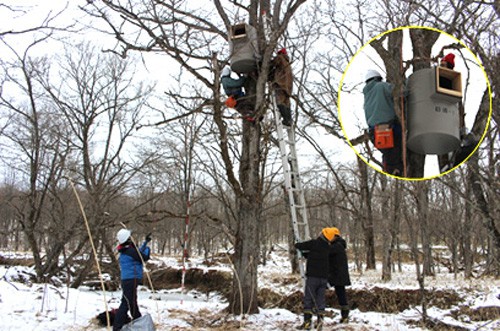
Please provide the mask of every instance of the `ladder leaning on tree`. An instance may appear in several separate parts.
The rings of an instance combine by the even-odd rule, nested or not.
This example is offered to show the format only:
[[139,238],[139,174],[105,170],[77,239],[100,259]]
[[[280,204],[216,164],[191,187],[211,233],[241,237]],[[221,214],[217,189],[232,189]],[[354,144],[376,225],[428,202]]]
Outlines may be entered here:
[[[310,234],[304,192],[302,188],[301,178],[298,163],[296,148],[295,132],[293,123],[289,126],[283,125],[280,112],[278,108],[275,94],[272,86],[272,82],[268,82],[268,92],[271,97],[271,105],[275,121],[284,178],[285,189],[290,210],[291,222],[294,239],[294,243],[305,241],[310,239]],[[302,253],[297,249],[297,255],[299,258],[299,268],[303,284],[305,286],[305,270],[304,263],[300,260]],[[266,37],[269,37],[271,32],[269,17],[264,13],[264,27]]]
[[[271,104],[275,120],[283,172],[284,177],[285,191],[287,195],[287,200],[290,210],[291,222],[294,239],[294,243],[305,241],[310,239],[310,234],[308,222],[305,198],[302,186],[300,173],[298,163],[295,138],[294,125],[286,126],[282,124],[281,116],[278,110],[274,93],[270,91],[272,100]],[[305,282],[305,270],[303,262],[299,262],[299,269],[303,282]],[[298,257],[302,257],[301,251],[297,251]],[[286,131],[287,137],[284,136]]]

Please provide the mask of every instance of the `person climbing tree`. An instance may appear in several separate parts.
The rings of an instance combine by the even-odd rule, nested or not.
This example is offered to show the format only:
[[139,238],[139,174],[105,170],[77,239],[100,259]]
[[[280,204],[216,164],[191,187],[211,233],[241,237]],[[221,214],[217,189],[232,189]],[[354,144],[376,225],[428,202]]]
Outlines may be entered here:
[[142,284],[143,274],[143,262],[149,261],[150,255],[150,249],[147,245],[151,240],[151,235],[147,235],[145,241],[138,250],[131,238],[131,231],[127,229],[122,229],[117,232],[117,239],[119,243],[117,249],[120,254],[119,259],[121,279],[121,284],[123,293],[120,305],[116,314],[113,326],[113,331],[121,330],[123,326],[128,320],[127,312],[130,310],[130,314],[134,320],[142,316],[137,303],[137,289],[138,285]]
[[292,93],[293,81],[293,76],[289,57],[285,48],[281,48],[271,62],[270,74],[269,79],[272,84],[272,87],[274,91],[277,105],[282,118],[283,125],[288,126],[292,126],[292,120],[290,104],[290,98]]
[[[439,162],[440,172],[442,173],[461,164],[474,150],[479,142],[479,139],[471,132],[467,133],[467,130],[465,126],[465,120],[464,107],[462,101],[459,101],[460,127],[460,136],[461,142],[459,148],[451,153],[451,157],[449,154],[439,155]],[[443,67],[454,70],[455,66],[455,56],[453,53],[449,53],[440,60],[440,66]],[[449,89],[453,89],[453,83],[451,79],[440,76],[439,79],[439,86]]]
[[301,251],[307,260],[306,267],[306,283],[304,291],[303,310],[304,308],[304,323],[298,328],[302,330],[309,330],[311,327],[312,316],[315,312],[318,318],[317,322],[317,326],[322,325],[326,307],[325,294],[327,287],[329,269],[328,264],[330,246],[329,244],[334,238],[335,234],[331,228],[323,228],[318,238],[295,244],[295,248]]
[[450,69],[454,69],[455,64],[454,61],[455,56],[453,53],[449,53],[441,59],[440,64],[440,66],[445,67]]
[[229,66],[225,66],[222,71],[221,76],[221,81],[224,91],[228,97],[225,103],[229,108],[234,108],[242,115],[245,120],[253,121],[252,112],[253,114],[253,105],[250,104],[245,97],[245,94],[243,90],[243,86],[246,80],[246,76],[241,76],[237,79],[231,78],[231,70]]
[[[394,105],[392,93],[393,86],[389,83],[383,82],[381,74],[375,70],[368,70],[365,77],[365,81],[366,85],[363,89],[365,118],[369,128],[370,139],[383,155],[383,170],[387,173],[399,176],[403,175],[402,144],[402,131],[400,122],[394,110]],[[384,144],[382,140],[378,141],[382,134],[387,134],[391,137],[386,140],[393,143]]]
[[330,246],[328,266],[329,264],[328,282],[330,286],[334,287],[338,300],[339,306],[340,304],[341,316],[340,323],[347,323],[349,314],[349,309],[345,287],[351,285],[349,274],[346,250],[347,246],[346,241],[342,238],[338,228],[332,227],[331,232],[335,235]]
[[[455,55],[451,53],[449,53],[441,59],[440,63],[440,67],[444,67],[453,70],[455,65],[454,61]],[[446,77],[440,75],[439,80],[439,86],[444,88],[451,89],[453,88],[453,85],[452,80]]]

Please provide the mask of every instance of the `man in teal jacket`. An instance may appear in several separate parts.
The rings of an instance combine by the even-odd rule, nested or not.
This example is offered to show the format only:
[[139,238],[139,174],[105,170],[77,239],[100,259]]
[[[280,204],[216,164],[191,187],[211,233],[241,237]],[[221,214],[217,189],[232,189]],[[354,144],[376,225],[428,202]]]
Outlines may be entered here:
[[383,81],[380,73],[374,70],[368,70],[365,77],[365,86],[363,90],[364,98],[364,108],[366,121],[369,127],[370,137],[374,143],[374,132],[376,126],[385,124],[392,128],[394,144],[393,148],[387,148],[379,149],[383,156],[383,168],[384,172],[394,175],[403,176],[402,145],[401,147],[402,137],[402,132],[400,123],[394,109],[394,105],[392,93],[393,85]]
[[243,118],[253,123],[254,119],[252,116],[253,112],[253,105],[250,103],[248,98],[243,91],[243,87],[246,80],[246,76],[242,76],[237,79],[231,78],[231,71],[228,65],[223,68],[221,75],[221,81],[224,91],[229,98],[233,98],[235,100],[236,104],[234,108],[243,116]]

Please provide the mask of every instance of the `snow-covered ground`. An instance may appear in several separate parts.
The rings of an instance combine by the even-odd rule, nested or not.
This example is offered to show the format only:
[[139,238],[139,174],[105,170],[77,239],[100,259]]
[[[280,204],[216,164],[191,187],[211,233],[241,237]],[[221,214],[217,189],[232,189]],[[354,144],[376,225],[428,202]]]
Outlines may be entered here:
[[[118,308],[122,291],[108,292],[104,293],[84,287],[74,289],[48,284],[32,284],[27,281],[19,281],[31,268],[18,266],[0,266],[0,275],[4,277],[0,281],[0,330],[105,330],[105,327],[99,327],[94,318],[99,313],[105,310],[105,299],[109,308]],[[208,295],[194,291],[181,295],[180,290],[159,290],[155,294],[145,287],[141,287],[139,295],[139,303],[142,313],[150,313],[158,330],[292,330],[302,322],[302,316],[283,309],[261,309],[259,314],[243,317],[234,317],[223,312],[227,304],[221,296],[214,293]],[[489,278],[465,280],[460,275],[455,279],[454,275],[443,270],[436,277],[426,278],[427,287],[433,289],[455,289],[464,300],[459,304],[468,308],[489,307],[500,307],[500,281]],[[332,308],[333,316],[326,318],[326,325],[322,330],[427,330],[408,321],[419,319],[421,307],[417,306],[397,314],[388,314],[373,312],[362,312],[355,308],[351,313],[351,322],[345,326],[334,323],[338,318],[338,312]],[[375,287],[397,289],[414,289],[418,288],[412,265],[407,265],[403,273],[393,272],[393,281],[386,283],[380,282],[380,270],[360,273],[351,269],[352,289],[360,289],[369,290]],[[266,287],[283,294],[292,293],[300,288],[296,283],[279,284],[280,279],[291,276],[288,273],[289,267],[286,258],[273,253],[267,265],[259,270],[259,280],[261,289]],[[430,317],[471,330],[500,330],[500,319],[474,322],[466,316],[452,318],[450,311],[432,307],[427,310]],[[176,258],[156,258],[162,265],[179,266]],[[198,268],[204,267],[196,259],[192,259],[190,263]],[[230,271],[228,266],[220,265],[215,269]]]

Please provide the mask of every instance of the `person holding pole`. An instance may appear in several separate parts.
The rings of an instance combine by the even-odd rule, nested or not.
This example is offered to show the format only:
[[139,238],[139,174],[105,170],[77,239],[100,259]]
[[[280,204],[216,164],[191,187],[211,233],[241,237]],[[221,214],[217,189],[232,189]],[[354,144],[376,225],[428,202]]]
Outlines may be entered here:
[[151,234],[148,234],[143,244],[137,248],[131,237],[131,231],[127,229],[120,229],[117,234],[117,239],[119,243],[117,249],[120,254],[119,259],[121,284],[123,293],[120,305],[116,314],[113,326],[113,331],[117,331],[122,329],[123,325],[127,323],[128,318],[127,314],[129,310],[134,320],[142,316],[137,303],[137,289],[138,285],[142,284],[143,274],[143,263],[149,260],[150,256],[150,249],[147,245],[151,240]]

